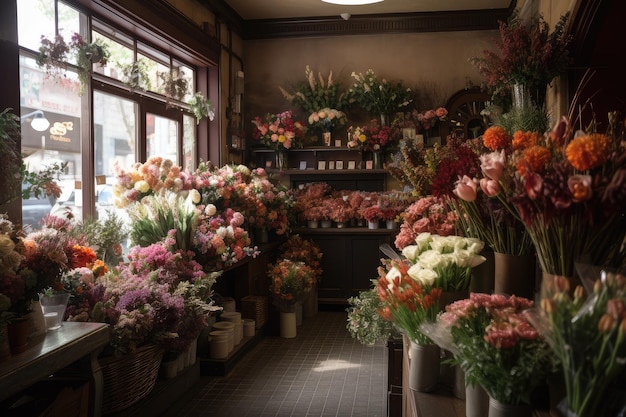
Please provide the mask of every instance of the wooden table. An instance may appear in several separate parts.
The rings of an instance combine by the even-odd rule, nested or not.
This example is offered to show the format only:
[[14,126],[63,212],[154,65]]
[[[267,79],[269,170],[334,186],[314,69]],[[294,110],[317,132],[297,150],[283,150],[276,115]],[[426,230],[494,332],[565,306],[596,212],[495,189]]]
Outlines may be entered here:
[[89,407],[89,416],[101,416],[103,378],[97,359],[98,354],[109,341],[109,325],[102,323],[90,323],[64,322],[60,329],[47,332],[44,337],[34,343],[24,352],[6,358],[0,362],[0,402],[58,371],[78,362],[81,374],[89,381],[90,390]]

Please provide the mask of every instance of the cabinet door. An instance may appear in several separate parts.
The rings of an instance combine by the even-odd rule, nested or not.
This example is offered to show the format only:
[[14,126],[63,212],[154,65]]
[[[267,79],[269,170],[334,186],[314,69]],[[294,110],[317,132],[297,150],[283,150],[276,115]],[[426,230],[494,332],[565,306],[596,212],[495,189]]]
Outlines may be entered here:
[[371,280],[378,278],[377,268],[381,265],[380,260],[383,256],[379,248],[380,245],[389,241],[388,236],[376,235],[378,236],[356,236],[352,238],[350,247],[351,253],[351,279],[347,295],[349,297],[358,295],[360,291],[367,291],[371,286]]

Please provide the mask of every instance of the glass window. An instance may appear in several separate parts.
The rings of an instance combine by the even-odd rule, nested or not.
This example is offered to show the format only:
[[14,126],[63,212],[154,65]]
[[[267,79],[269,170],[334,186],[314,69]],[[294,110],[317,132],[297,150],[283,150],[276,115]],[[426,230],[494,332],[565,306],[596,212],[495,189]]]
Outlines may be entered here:
[[50,39],[55,36],[55,0],[21,0],[17,2],[18,30],[18,42],[20,46],[36,51],[38,50],[42,35]]
[[150,113],[146,113],[146,136],[147,158],[154,156],[159,156],[165,159],[169,159],[179,166],[181,162],[178,153],[178,122],[174,120]]
[[[73,191],[80,188],[82,171],[81,154],[81,98],[77,93],[79,86],[77,74],[70,71],[65,72],[62,78],[46,76],[33,59],[20,56],[21,115],[22,151],[26,168],[32,181],[24,181],[23,190],[27,192],[22,205],[24,223],[36,227],[43,216],[49,213],[60,214],[64,210],[63,203],[73,197]],[[48,187],[50,180],[56,180],[61,190],[53,190]],[[58,166],[63,166],[64,170],[57,170]],[[79,206],[83,200],[77,199]],[[60,195],[55,198],[55,193]]]
[[196,121],[195,117],[185,114],[183,117],[183,169],[191,172],[195,170],[196,166]]

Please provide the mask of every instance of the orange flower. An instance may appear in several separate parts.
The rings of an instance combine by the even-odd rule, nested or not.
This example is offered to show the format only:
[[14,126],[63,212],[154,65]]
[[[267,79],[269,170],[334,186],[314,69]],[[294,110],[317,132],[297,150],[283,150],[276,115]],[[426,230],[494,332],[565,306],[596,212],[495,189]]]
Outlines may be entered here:
[[102,276],[108,272],[108,268],[104,262],[104,261],[98,259],[91,265],[91,269],[93,273],[95,278],[101,277]]
[[483,142],[486,147],[493,151],[500,150],[506,148],[510,144],[511,140],[510,136],[505,129],[501,126],[491,126],[484,132],[483,137]]
[[513,136],[512,144],[514,149],[524,149],[535,145],[539,143],[541,137],[538,132],[533,132],[529,131],[525,132],[520,131],[516,131]]
[[74,245],[72,248],[72,254],[70,262],[70,268],[72,269],[86,266],[93,263],[97,258],[95,251],[89,247],[78,245]]
[[517,164],[517,170],[520,175],[525,176],[529,169],[535,172],[542,172],[544,168],[551,160],[551,152],[546,148],[538,145],[534,145],[524,150],[521,158]]
[[571,141],[566,148],[566,155],[567,159],[574,168],[582,171],[591,169],[604,163],[608,153],[610,142],[610,138],[603,134],[593,134],[579,137]]

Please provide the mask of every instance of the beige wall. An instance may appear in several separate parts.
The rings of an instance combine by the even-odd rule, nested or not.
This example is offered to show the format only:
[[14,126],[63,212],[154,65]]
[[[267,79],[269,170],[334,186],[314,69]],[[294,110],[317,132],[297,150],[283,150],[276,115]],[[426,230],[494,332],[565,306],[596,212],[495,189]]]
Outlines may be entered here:
[[446,99],[455,92],[465,87],[469,81],[480,85],[481,77],[468,60],[472,56],[480,54],[483,49],[490,47],[495,31],[476,31],[472,32],[450,32],[349,36],[339,36],[323,38],[301,38],[246,41],[244,45],[245,80],[245,115],[248,122],[244,126],[248,132],[251,127],[250,119],[255,116],[290,109],[291,105],[280,93],[278,86],[288,87],[291,83],[305,80],[304,72],[306,65],[326,76],[332,69],[335,81],[347,89],[352,83],[351,72],[363,72],[371,68],[380,77],[395,81],[402,81],[409,87],[439,98],[436,103],[422,103],[427,107],[444,104]]

